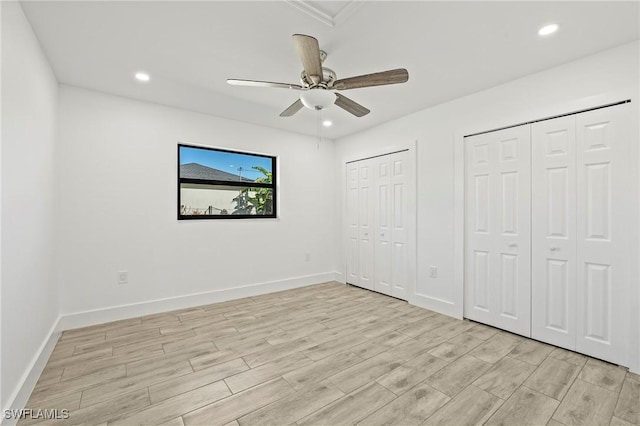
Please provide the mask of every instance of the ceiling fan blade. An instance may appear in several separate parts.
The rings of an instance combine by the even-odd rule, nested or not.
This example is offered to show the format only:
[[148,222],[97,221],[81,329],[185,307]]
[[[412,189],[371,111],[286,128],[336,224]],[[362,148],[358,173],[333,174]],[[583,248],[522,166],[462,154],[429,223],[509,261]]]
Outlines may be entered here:
[[303,106],[303,105],[300,99],[298,99],[291,105],[280,114],[280,117],[288,117],[293,115],[299,111]]
[[407,70],[403,68],[386,71],[342,79],[335,81],[332,87],[333,89],[342,90],[383,85],[403,83],[407,82],[409,76]]
[[356,116],[357,117],[361,117],[369,113],[370,110],[350,99],[336,92],[336,98],[335,105]]
[[301,86],[296,84],[281,83],[260,81],[248,80],[232,79],[228,79],[226,83],[233,85],[243,86],[266,87],[270,87],[290,89],[300,90],[305,89]]
[[308,77],[315,83],[319,83],[323,77],[322,64],[318,40],[311,36],[299,34],[294,34],[293,39],[294,45],[297,53],[300,57],[305,71]]

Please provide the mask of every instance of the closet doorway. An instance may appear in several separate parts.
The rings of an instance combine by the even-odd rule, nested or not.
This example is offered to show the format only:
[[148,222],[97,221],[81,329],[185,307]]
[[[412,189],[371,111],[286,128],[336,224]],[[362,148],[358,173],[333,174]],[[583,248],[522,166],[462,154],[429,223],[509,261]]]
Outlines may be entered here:
[[346,279],[347,283],[378,292],[404,300],[408,300],[415,274],[415,185],[414,165],[409,150],[402,150],[397,152],[367,158],[346,163],[346,229],[347,235],[346,258]]
[[628,102],[615,105],[465,137],[465,223],[464,316],[496,327],[622,365],[627,365],[631,285],[629,271],[631,263],[632,243],[629,230],[633,229],[632,200],[636,195],[628,192],[632,164],[631,116]]

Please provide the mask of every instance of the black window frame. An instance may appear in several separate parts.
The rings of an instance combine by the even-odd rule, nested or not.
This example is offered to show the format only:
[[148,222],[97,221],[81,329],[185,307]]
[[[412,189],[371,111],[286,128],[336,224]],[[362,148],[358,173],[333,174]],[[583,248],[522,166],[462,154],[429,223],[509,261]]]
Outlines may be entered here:
[[[180,143],[178,143],[177,148],[177,220],[193,220],[212,219],[216,220],[235,219],[274,219],[278,217],[277,180],[277,157],[265,154],[261,154],[244,151],[239,151],[222,148],[218,148]],[[272,184],[262,183],[223,181],[203,179],[180,178],[180,151],[182,147],[237,154],[248,155],[271,159]],[[272,190],[272,214],[240,214],[214,215],[210,214],[192,215],[181,215],[181,183],[216,185],[228,187],[230,186],[242,188],[268,188]]]

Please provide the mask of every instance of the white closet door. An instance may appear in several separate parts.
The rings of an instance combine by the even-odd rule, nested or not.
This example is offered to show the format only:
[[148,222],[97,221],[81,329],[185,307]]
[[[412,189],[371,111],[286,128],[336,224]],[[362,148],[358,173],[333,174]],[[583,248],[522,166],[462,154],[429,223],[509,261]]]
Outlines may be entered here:
[[347,258],[346,271],[347,277],[346,281],[351,284],[359,285],[359,252],[358,248],[359,234],[359,165],[355,162],[346,164],[346,176],[347,182],[346,205],[347,235]]
[[405,151],[348,163],[346,167],[347,186],[346,191],[347,252],[347,282],[365,288],[406,300],[408,296],[407,283],[411,259],[407,246],[410,238],[408,227],[408,206],[407,175],[412,172],[407,160],[409,154]]
[[407,176],[411,166],[408,162],[408,153],[404,151],[392,155],[390,159],[390,180],[391,196],[390,209],[392,238],[391,243],[392,256],[391,275],[392,279],[391,284],[393,296],[404,300],[408,300],[408,292],[407,288],[408,272],[410,266],[408,246],[408,203]]
[[534,123],[532,130],[533,135],[532,154],[532,189],[533,209],[532,234],[532,337],[552,344],[570,349],[575,349],[575,330],[576,308],[575,294],[576,266],[576,243],[575,224],[576,220],[575,115]]
[[495,233],[490,219],[495,215],[494,211],[495,205],[492,201],[493,191],[492,187],[495,168],[493,161],[493,149],[488,133],[476,136],[465,138],[466,188],[466,215],[465,278],[464,317],[488,324],[493,324],[492,299],[491,284],[494,279],[492,266],[494,254],[493,249],[493,240]]
[[499,327],[526,336],[530,335],[530,243],[530,126],[517,127],[466,138],[466,204],[465,317]]
[[496,211],[493,217],[495,224],[494,242],[495,262],[494,300],[495,306],[495,326],[521,335],[530,336],[531,308],[531,268],[530,264],[531,244],[531,187],[530,126],[526,125],[491,133],[495,147],[495,182],[493,187],[497,192],[495,198]]
[[359,270],[358,285],[367,289],[374,290],[374,282],[373,278],[374,270],[374,243],[373,239],[374,223],[374,214],[373,210],[374,204],[374,199],[373,168],[375,159],[369,159],[359,162],[359,210],[358,214],[359,232],[359,242],[358,246],[359,260]]
[[630,132],[628,128],[628,104],[577,114],[577,203],[578,209],[577,222],[577,331],[576,350],[604,360],[626,365],[628,327],[628,260],[632,249],[629,237],[630,219],[627,214],[631,209],[630,195],[626,187],[630,174]]
[[373,166],[375,173],[375,202],[374,215],[375,229],[374,233],[375,273],[374,272],[375,281],[374,290],[392,296],[392,290],[391,279],[392,273],[391,226],[392,220],[391,213],[391,201],[390,156],[383,156],[372,159],[374,162]]

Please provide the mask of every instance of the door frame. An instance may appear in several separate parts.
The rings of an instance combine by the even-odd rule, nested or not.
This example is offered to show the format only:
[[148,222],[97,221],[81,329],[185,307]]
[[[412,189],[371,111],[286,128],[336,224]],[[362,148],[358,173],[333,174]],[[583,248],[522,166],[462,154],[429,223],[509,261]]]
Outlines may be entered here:
[[[465,136],[525,123],[544,118],[558,116],[572,112],[577,112],[630,99],[631,105],[632,127],[636,133],[631,136],[636,140],[640,140],[640,132],[638,115],[640,111],[639,105],[640,97],[637,87],[629,87],[624,89],[577,99],[539,108],[507,111],[500,117],[456,129],[454,134],[454,261],[453,302],[446,313],[462,320],[464,313],[465,217],[465,157],[464,142]],[[635,326],[630,328],[629,345],[629,361],[627,366],[632,372],[640,373],[640,330],[636,327],[640,320],[640,309],[633,308],[640,306],[640,284],[630,288],[629,302],[630,322]],[[640,240],[639,236],[640,222],[640,210],[637,200],[634,206],[636,221],[631,223],[636,226],[631,233],[637,239],[632,248],[631,258],[638,260],[632,263],[629,276],[632,282],[640,276],[638,265],[640,260]],[[632,156],[636,162],[634,169],[635,176],[629,176],[636,194],[640,193],[640,176],[637,165],[640,164],[640,148],[634,144]]]
[[391,144],[383,148],[378,148],[345,156],[340,160],[341,174],[341,190],[342,210],[341,215],[342,223],[341,227],[342,233],[342,277],[341,282],[346,284],[347,276],[348,238],[347,207],[346,199],[347,195],[347,181],[346,168],[349,163],[392,154],[403,151],[407,151],[407,162],[411,167],[407,174],[407,186],[409,198],[407,204],[407,222],[409,227],[407,246],[408,257],[407,286],[407,302],[415,305],[416,272],[417,268],[417,248],[416,243],[417,225],[417,140],[405,143]]

